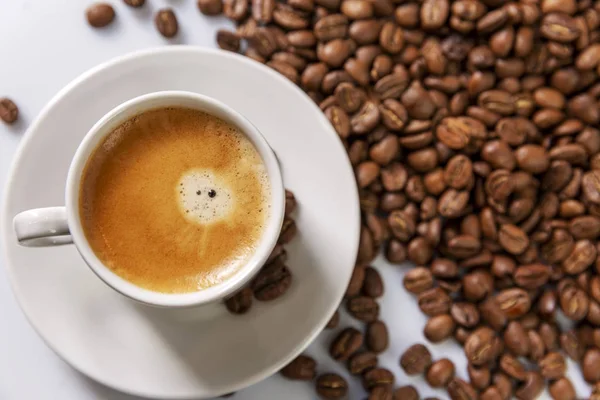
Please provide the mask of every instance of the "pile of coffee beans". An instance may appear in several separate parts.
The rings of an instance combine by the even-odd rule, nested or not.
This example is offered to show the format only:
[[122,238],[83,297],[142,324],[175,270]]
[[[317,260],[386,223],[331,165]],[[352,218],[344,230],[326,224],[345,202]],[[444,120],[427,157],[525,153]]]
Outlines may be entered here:
[[[266,262],[257,275],[248,286],[242,289],[225,301],[226,308],[233,314],[244,314],[248,312],[252,305],[253,298],[259,301],[271,301],[280,297],[286,293],[292,282],[292,275],[290,269],[284,264],[287,260],[287,253],[283,245],[288,243],[295,237],[297,230],[295,222],[292,216],[297,207],[297,203],[295,197],[291,191],[286,190],[285,215],[281,232],[277,244]],[[295,370],[293,366],[289,369]]]
[[[413,346],[399,360],[406,373],[422,374],[433,387],[445,387],[451,399],[534,399],[547,385],[554,399],[575,399],[574,387],[565,376],[566,356],[578,363],[593,392],[589,397],[600,399],[600,265],[598,242],[600,231],[600,1],[585,0],[293,0],[199,0],[199,9],[209,16],[222,12],[237,24],[237,31],[219,31],[216,42],[224,49],[239,52],[274,69],[304,89],[325,113],[346,147],[355,171],[360,193],[363,222],[357,265],[345,301],[349,314],[368,325],[366,335],[353,328],[342,329],[331,345],[331,356],[348,364],[351,373],[360,375],[371,399],[418,398],[414,388],[402,387],[393,394],[394,375],[377,366],[377,352],[387,347],[387,330],[378,317],[383,281],[368,265],[381,249],[393,265],[409,260],[416,266],[405,275],[404,287],[416,296],[420,310],[430,318],[423,333],[432,343],[452,339],[464,346],[470,382],[455,377],[451,360],[432,360],[424,345]],[[322,398],[336,399],[346,395],[347,385],[342,377],[327,372],[316,379],[316,390]],[[315,362],[304,357],[288,366],[284,375],[299,379],[312,379]],[[556,316],[565,316],[571,325],[558,324]]]

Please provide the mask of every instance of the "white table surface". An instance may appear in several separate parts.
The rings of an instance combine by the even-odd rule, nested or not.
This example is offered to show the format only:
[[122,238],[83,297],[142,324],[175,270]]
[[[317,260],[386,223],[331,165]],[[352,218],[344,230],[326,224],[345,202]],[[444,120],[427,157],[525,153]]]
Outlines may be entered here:
[[[84,10],[92,2],[88,0],[0,0],[0,97],[8,96],[18,104],[20,111],[20,122],[10,127],[0,122],[0,190],[3,194],[9,168],[19,142],[26,129],[42,108],[63,86],[88,69],[112,58],[135,50],[170,44],[155,31],[152,12],[167,5],[175,8],[180,24],[180,34],[172,43],[214,47],[214,31],[230,24],[225,19],[204,17],[197,10],[194,0],[147,0],[147,5],[139,10],[130,9],[119,0],[111,0],[117,11],[117,18],[109,29],[93,30],[85,23]],[[105,387],[81,375],[66,364],[49,349],[31,327],[18,306],[9,286],[3,266],[0,270],[0,400],[85,400],[89,399],[140,400]],[[426,320],[417,308],[415,300],[401,289],[402,269],[388,265],[380,261],[375,263],[388,283],[382,305],[382,319],[388,322],[391,334],[391,348],[380,357],[380,363],[394,371],[398,384],[412,384],[418,387],[422,397],[435,395],[442,399],[448,398],[445,392],[430,390],[422,379],[405,376],[398,366],[398,359],[403,350],[416,341],[425,342],[421,332]],[[236,394],[235,399],[252,400],[277,399],[296,400],[317,398],[311,383],[288,382],[277,375]],[[336,371],[348,377],[344,367],[331,361],[325,352],[336,331],[325,331],[306,351],[319,362],[318,372]],[[455,361],[459,376],[466,377],[466,364],[460,348],[450,342],[440,345],[428,345],[435,358],[449,357]],[[582,382],[579,372],[572,370],[571,377],[578,382],[579,393],[582,398],[589,394],[589,388]],[[351,384],[350,399],[361,399],[367,397],[355,379]],[[359,324],[343,316],[340,327]]]

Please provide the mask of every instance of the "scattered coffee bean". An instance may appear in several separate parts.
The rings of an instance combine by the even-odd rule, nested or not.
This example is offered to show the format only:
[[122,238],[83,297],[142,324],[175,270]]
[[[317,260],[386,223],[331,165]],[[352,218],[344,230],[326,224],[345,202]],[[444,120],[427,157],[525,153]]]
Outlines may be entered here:
[[388,348],[389,340],[389,336],[387,327],[385,323],[381,321],[376,321],[367,325],[366,333],[365,338],[366,345],[369,350],[375,353],[380,353],[384,351]]
[[334,373],[326,373],[318,377],[316,383],[316,391],[322,398],[326,399],[330,399],[334,400],[343,398],[347,393],[348,389],[348,385],[344,378]]
[[224,30],[218,30],[216,39],[218,46],[222,49],[230,51],[235,52],[239,51],[240,47],[241,39],[236,33],[230,31]]
[[251,287],[246,287],[241,290],[229,298],[225,302],[226,306],[229,311],[234,314],[245,314],[250,309],[252,305],[252,301],[253,293]]
[[408,385],[409,386],[402,386],[395,390],[394,395],[394,400],[419,400],[419,395],[416,389],[412,386]]
[[428,349],[423,344],[416,344],[409,347],[402,355],[400,359],[400,364],[407,375],[415,375],[424,373],[427,368],[432,364],[432,357]]
[[350,314],[356,319],[367,322],[372,322],[378,319],[379,313],[379,306],[377,302],[373,299],[369,297],[365,296],[361,296],[352,298],[347,301],[347,309]]
[[128,5],[129,6],[136,8],[142,7],[145,3],[145,0],[124,0],[124,3]]
[[110,24],[114,19],[116,15],[114,9],[110,4],[106,3],[94,3],[86,9],[86,17],[89,25],[95,28],[101,28],[106,26]]
[[453,362],[446,358],[444,358],[435,362],[428,368],[425,376],[426,380],[430,386],[436,388],[443,387],[447,386],[450,381],[454,376],[455,372],[455,368]]
[[173,10],[169,8],[165,8],[158,11],[154,19],[155,25],[160,34],[166,38],[171,38],[177,35],[179,28],[177,19],[175,14]]
[[337,335],[330,347],[330,354],[336,361],[347,361],[362,345],[364,340],[362,334],[357,330],[353,328],[346,328]]
[[327,329],[332,329],[336,328],[339,324],[340,316],[339,311],[336,310],[325,327]]
[[316,363],[314,359],[308,356],[300,355],[287,365],[280,371],[283,376],[289,379],[294,380],[312,380],[316,375]]
[[198,0],[197,3],[199,9],[204,15],[213,16],[220,15],[223,11],[223,0]]
[[363,294],[373,298],[377,298],[382,296],[384,291],[384,286],[383,281],[380,275],[376,269],[372,267],[365,267],[365,277],[362,289]]
[[263,267],[251,284],[251,287],[254,293],[255,298],[260,301],[271,301],[283,295],[290,287],[292,280],[292,276],[288,268],[281,262],[274,262]]
[[368,370],[364,373],[362,378],[363,386],[367,391],[375,387],[380,385],[389,386],[393,385],[395,380],[394,376],[392,372],[384,368],[376,368]]
[[19,113],[18,108],[15,103],[11,100],[7,98],[0,98],[0,119],[7,124],[11,124],[18,120]]
[[371,369],[376,367],[378,362],[376,354],[371,352],[362,352],[354,354],[349,360],[348,363],[348,368],[351,374],[356,375],[362,375],[367,371]]

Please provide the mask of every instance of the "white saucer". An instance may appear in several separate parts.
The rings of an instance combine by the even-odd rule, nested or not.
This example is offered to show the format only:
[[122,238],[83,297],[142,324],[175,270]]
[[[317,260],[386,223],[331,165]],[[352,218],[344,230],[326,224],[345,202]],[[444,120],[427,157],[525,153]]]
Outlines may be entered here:
[[[16,156],[9,179],[2,211],[2,244],[9,276],[18,301],[34,328],[55,352],[79,371],[106,385],[127,393],[154,398],[192,398],[216,396],[248,386],[275,372],[301,352],[323,328],[341,300],[354,264],[359,235],[359,210],[357,192],[352,169],[336,133],[314,103],[289,81],[268,68],[246,58],[219,51],[188,47],[171,47],[137,53],[109,62],[76,79],[55,97],[31,126]],[[298,236],[289,247],[289,265],[293,273],[293,285],[285,296],[271,303],[257,304],[244,316],[230,316],[221,304],[204,310],[173,312],[137,305],[109,289],[86,266],[73,246],[49,248],[25,248],[17,245],[11,226],[12,216],[26,209],[64,204],[64,186],[69,164],[77,146],[87,131],[103,114],[124,101],[142,94],[161,90],[188,90],[212,96],[239,111],[259,128],[276,152],[281,162],[285,185],[295,193],[299,204],[297,216]]]

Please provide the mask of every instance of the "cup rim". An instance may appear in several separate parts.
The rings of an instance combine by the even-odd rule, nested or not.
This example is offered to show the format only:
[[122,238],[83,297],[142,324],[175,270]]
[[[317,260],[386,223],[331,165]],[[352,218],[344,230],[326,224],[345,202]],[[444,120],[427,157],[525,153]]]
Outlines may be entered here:
[[[247,283],[264,264],[277,243],[284,217],[285,201],[285,191],[279,163],[274,152],[258,129],[245,117],[227,105],[211,97],[196,93],[184,91],[160,91],[139,96],[122,103],[104,115],[88,132],[78,147],[69,168],[66,186],[66,206],[68,226],[75,246],[88,266],[102,281],[115,290],[129,298],[148,305],[166,308],[178,308],[202,305],[226,298]],[[117,275],[100,260],[92,249],[85,235],[81,221],[79,206],[80,187],[83,171],[94,150],[117,126],[134,116],[149,110],[172,106],[181,106],[193,108],[217,116],[238,127],[255,146],[265,165],[271,188],[271,213],[257,249],[244,266],[223,281],[211,287],[192,292],[180,293],[162,293],[140,287]]]

